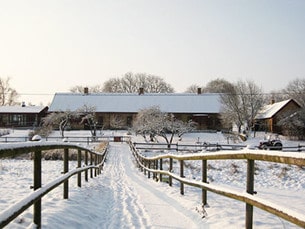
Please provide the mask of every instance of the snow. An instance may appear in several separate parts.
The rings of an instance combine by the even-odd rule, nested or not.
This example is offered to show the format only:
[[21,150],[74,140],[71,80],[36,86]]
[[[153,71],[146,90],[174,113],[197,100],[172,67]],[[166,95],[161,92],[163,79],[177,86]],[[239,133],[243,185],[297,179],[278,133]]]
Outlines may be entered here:
[[[244,228],[245,218],[245,204],[213,193],[208,192],[208,205],[203,209],[201,205],[201,190],[196,188],[185,185],[184,195],[180,195],[179,182],[173,180],[173,187],[169,187],[168,183],[158,182],[150,179],[137,169],[127,143],[111,143],[108,156],[102,174],[86,182],[83,179],[81,188],[77,187],[76,175],[69,180],[69,200],[63,200],[63,189],[61,185],[42,198],[42,228],[224,228]],[[255,190],[257,194],[252,198],[263,199],[272,203],[278,208],[282,208],[304,217],[305,201],[305,171],[303,167],[257,161],[255,173]],[[21,201],[33,193],[30,189],[32,183],[32,162],[24,159],[1,159],[0,164],[0,212],[17,202]],[[246,162],[242,160],[208,161],[208,180],[210,185],[221,186],[240,193],[245,192]],[[299,228],[294,225],[267,212],[254,208],[254,228]],[[42,182],[44,186],[61,176],[63,165],[62,161],[42,161]],[[227,144],[227,139],[220,133],[196,133],[183,136],[182,143],[194,143],[199,140],[214,143]],[[32,221],[32,206],[21,215],[14,220],[7,228],[33,228]],[[194,169],[185,170],[185,178],[200,181],[201,177],[200,170],[201,162],[192,161],[188,164]],[[247,145],[257,145],[260,139],[254,138],[247,141]],[[293,142],[283,139],[284,145],[297,145],[305,142]],[[84,135],[84,132],[78,132],[68,131],[66,136]],[[76,168],[76,162],[72,161],[68,163],[70,169]],[[14,131],[13,136],[22,135],[19,131]],[[135,141],[144,141],[139,137],[133,136]],[[284,155],[289,155],[289,152],[280,152]],[[118,134],[113,131],[105,134]],[[297,157],[301,155],[294,152]],[[256,153],[261,151],[252,150]]]
[[269,104],[263,107],[263,108],[255,118],[258,119],[267,119],[272,117],[281,109],[288,103],[292,100],[290,99],[271,104]]
[[42,110],[46,108],[46,106],[0,106],[0,113],[40,113]]
[[216,113],[220,113],[220,107],[219,94],[205,93],[207,94],[181,93],[154,93],[141,95],[130,93],[108,93],[90,94],[86,95],[78,93],[56,93],[50,106],[49,111],[65,111],[69,110],[74,111],[85,105],[96,108],[96,112],[105,112],[107,113],[112,112],[137,113],[139,110],[154,106],[158,106],[162,112],[173,113],[200,113],[198,114]]

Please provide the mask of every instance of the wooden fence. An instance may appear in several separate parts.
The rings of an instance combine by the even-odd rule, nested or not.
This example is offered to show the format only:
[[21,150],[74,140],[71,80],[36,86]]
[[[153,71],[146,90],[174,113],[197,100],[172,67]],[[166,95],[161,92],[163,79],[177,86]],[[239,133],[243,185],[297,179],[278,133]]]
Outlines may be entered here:
[[[26,142],[28,143],[8,144],[2,145],[0,149],[0,158],[16,156],[27,153],[33,153],[33,186],[34,192],[24,199],[16,203],[0,213],[0,228],[2,228],[8,224],[25,210],[32,205],[34,205],[33,222],[39,229],[41,226],[41,198],[59,185],[63,183],[63,198],[68,200],[69,182],[69,178],[72,176],[77,174],[77,183],[78,187],[81,187],[81,173],[85,172],[85,181],[88,181],[88,172],[90,172],[90,177],[97,176],[101,172],[107,153],[107,148],[106,146],[102,152],[95,152],[80,146],[67,143],[31,142]],[[63,171],[64,175],[49,183],[42,187],[41,184],[41,165],[42,151],[53,150],[56,149],[63,149],[63,164],[64,162]],[[72,149],[77,150],[77,169],[69,171],[69,150]],[[85,166],[81,168],[82,154],[82,150],[84,153],[84,162]]]
[[[76,143],[87,143],[88,146],[90,143],[99,142],[127,142],[131,139],[130,138],[129,136],[112,136],[108,136],[104,135],[106,136],[98,136],[94,137],[90,136],[85,137],[79,136],[80,137],[75,136],[59,137],[41,137],[41,141],[48,142],[52,142],[56,141],[57,142],[61,142],[64,140],[65,142]],[[6,143],[23,142],[27,142],[32,140],[28,137],[11,137],[3,136],[1,137],[0,138],[0,143]]]
[[[139,143],[135,142],[132,144],[134,144],[136,149],[147,150],[169,150],[189,152],[198,152],[204,150],[209,151],[230,150],[239,150],[247,147],[247,145],[239,144],[224,144],[212,143],[202,142],[195,144],[179,144],[178,142],[175,144],[171,144],[169,145],[165,143],[151,143],[143,142]],[[300,151],[305,151],[305,145],[297,144],[299,145],[291,146],[286,146],[282,147],[282,151],[290,152],[293,151],[302,152]],[[278,147],[270,146],[266,146],[266,150],[273,150],[277,148]],[[259,148],[257,147],[259,146],[255,147],[253,148]]]
[[242,149],[246,147],[246,145],[239,145],[235,144],[235,145],[228,144],[208,143],[204,143],[206,142],[195,144],[181,144],[177,143],[168,145],[169,144],[163,143],[151,143],[143,142],[139,143],[135,142],[133,143],[137,149],[152,150],[170,150],[188,152],[198,152],[204,150],[210,151],[225,150],[238,150]]
[[[246,203],[245,223],[245,227],[249,229],[253,228],[253,208],[254,206],[271,213],[295,224],[305,229],[305,214],[301,214],[269,202],[253,195],[255,194],[254,187],[254,164],[255,160],[301,166],[305,166],[305,153],[302,152],[292,153],[288,156],[280,151],[266,151],[248,150],[228,152],[229,151],[213,152],[207,152],[200,154],[182,155],[166,154],[150,157],[145,156],[140,153],[133,143],[130,142],[130,147],[139,167],[141,168],[145,175],[148,174],[148,179],[153,173],[153,178],[155,178],[162,181],[162,176],[167,176],[169,185],[172,186],[172,178],[180,182],[180,193],[184,195],[184,184],[203,189],[202,190],[202,204],[207,205],[207,191],[213,192],[233,199],[241,201]],[[237,160],[247,160],[246,193],[229,190],[220,186],[207,183],[207,160]],[[201,181],[197,181],[189,180],[184,177],[184,162],[189,160],[200,160],[202,163],[202,177]],[[178,174],[173,173],[173,160],[177,160],[180,167],[180,173]],[[163,170],[163,162],[165,158],[169,161],[169,166],[168,171]]]

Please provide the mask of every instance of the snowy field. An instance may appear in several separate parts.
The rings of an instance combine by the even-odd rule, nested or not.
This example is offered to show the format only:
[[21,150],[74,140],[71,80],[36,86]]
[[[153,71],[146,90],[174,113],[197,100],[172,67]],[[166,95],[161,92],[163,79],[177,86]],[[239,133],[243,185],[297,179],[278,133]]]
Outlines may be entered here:
[[[42,228],[224,228],[244,228],[245,214],[245,204],[240,202],[208,192],[208,206],[203,210],[200,205],[201,197],[201,190],[185,185],[185,195],[181,196],[178,182],[173,182],[173,187],[169,187],[168,184],[154,181],[146,177],[136,169],[127,144],[123,143],[111,143],[108,157],[102,174],[95,178],[83,183],[82,189],[77,187],[76,177],[70,178],[69,193],[69,200],[63,200],[62,195],[63,191],[61,185],[42,199]],[[261,162],[257,161],[255,175],[255,189],[257,196],[282,205],[287,208],[304,214],[305,204],[305,168],[280,164]],[[32,176],[32,162],[24,159],[1,159],[0,164],[0,211],[27,196],[31,191],[30,187],[33,183]],[[208,161],[208,179],[210,183],[221,185],[245,192],[246,182],[246,162],[241,160],[232,160],[230,161]],[[262,210],[254,208],[254,228],[298,228],[298,227]],[[195,143],[199,141],[213,143],[227,144],[227,139],[220,133],[194,133],[183,136],[181,143]],[[43,173],[42,177],[44,185],[60,175],[64,164],[60,161],[43,161],[42,168]],[[32,221],[32,207],[16,219],[6,228],[33,228]],[[194,168],[185,171],[186,178],[198,180],[202,178],[195,162],[188,166]],[[262,133],[255,138],[251,138],[242,144],[256,146],[263,137]],[[68,131],[65,136],[90,136],[89,132],[78,132]],[[300,143],[282,139],[284,146],[295,146]],[[26,131],[12,131],[10,136],[26,136]],[[111,132],[103,131],[103,135],[116,135],[127,134],[124,132]],[[134,141],[144,141],[138,136],[132,136]],[[71,161],[69,168],[76,168],[76,162]],[[58,132],[53,134],[58,137]]]

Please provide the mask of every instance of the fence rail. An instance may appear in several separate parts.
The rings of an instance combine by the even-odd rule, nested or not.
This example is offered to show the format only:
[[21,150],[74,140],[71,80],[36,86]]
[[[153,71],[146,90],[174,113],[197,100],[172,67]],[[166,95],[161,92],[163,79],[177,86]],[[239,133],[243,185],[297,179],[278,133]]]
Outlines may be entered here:
[[133,143],[137,149],[150,150],[164,150],[185,151],[193,151],[191,152],[197,151],[208,150],[206,151],[225,150],[235,150],[242,149],[246,147],[246,145],[236,145],[224,144],[212,143],[208,143],[202,142],[204,143],[190,144],[180,144],[177,142],[176,144],[156,143],[144,143],[142,142],[140,143],[135,142]]
[[[73,142],[78,143],[85,143],[89,144],[95,142],[100,142],[104,141],[109,142],[127,142],[131,139],[130,138],[129,136],[119,136],[121,135],[115,136],[111,135],[107,136],[106,135],[104,136],[95,136],[97,137],[89,136],[83,137],[81,136],[77,137],[77,136],[57,137],[43,137],[42,136],[41,141],[48,142],[52,142],[54,141],[59,142],[63,141],[73,143]],[[31,137],[17,137],[1,136],[0,139],[0,143],[9,143],[24,142],[31,141]]]
[[[39,229],[41,226],[41,198],[55,188],[62,184],[64,189],[63,196],[64,200],[68,198],[69,184],[69,178],[77,173],[77,183],[78,187],[81,187],[81,173],[85,171],[85,181],[88,181],[88,172],[90,169],[90,177],[97,176],[100,172],[103,166],[107,153],[107,147],[101,152],[95,152],[83,147],[69,143],[30,142],[26,143],[20,143],[16,144],[14,143],[1,145],[0,152],[0,158],[15,156],[27,153],[33,153],[33,165],[34,169],[33,178],[34,183],[33,186],[34,192],[24,199],[11,206],[0,213],[0,228],[2,228],[8,224],[25,210],[32,205],[34,205],[33,222]],[[64,175],[49,183],[42,187],[41,184],[41,157],[42,151],[51,150],[54,149],[63,149]],[[69,171],[68,162],[69,149],[77,149],[77,168],[73,170]],[[81,167],[82,155],[82,151],[84,151],[84,161],[85,167]],[[92,174],[94,169],[94,175]]]
[[[196,152],[204,150],[208,151],[229,150],[239,150],[247,147],[247,145],[239,144],[228,144],[210,143],[202,142],[194,144],[180,144],[177,142],[176,144],[156,143],[146,143],[140,142],[142,143],[133,142],[134,146],[138,149],[143,150],[164,150],[185,151],[189,151]],[[304,145],[298,144],[300,145],[290,146],[284,146],[281,151],[287,152],[296,151],[298,152],[305,151],[305,145]],[[268,150],[274,150],[278,149],[278,147],[270,146],[266,146],[267,151]],[[253,148],[259,148],[257,147],[259,146],[255,147]]]
[[[184,184],[203,189],[202,190],[202,204],[207,205],[207,190],[236,200],[238,200],[246,203],[245,224],[246,228],[253,228],[253,208],[254,206],[271,213],[304,228],[305,228],[305,214],[303,214],[289,210],[283,206],[279,206],[275,204],[255,196],[254,185],[254,164],[255,160],[301,166],[305,166],[305,153],[299,152],[292,152],[289,154],[284,154],[280,151],[257,151],[245,150],[237,152],[236,151],[230,152],[226,151],[216,152],[207,152],[199,154],[184,155],[164,154],[150,157],[142,155],[137,148],[138,143],[134,144],[130,142],[130,147],[136,160],[138,165],[146,176],[147,172],[149,179],[152,172],[154,178],[162,181],[162,176],[164,175],[168,176],[168,182],[171,187],[172,185],[172,178],[180,182],[180,193],[184,195]],[[210,160],[247,160],[246,193],[229,190],[218,185],[209,184],[207,181],[207,161]],[[198,160],[202,161],[202,177],[201,181],[197,181],[189,180],[184,177],[184,162],[189,160]],[[173,160],[177,160],[180,167],[180,173],[178,174],[173,173]],[[169,160],[169,166],[168,171],[163,170],[163,163],[164,159]]]

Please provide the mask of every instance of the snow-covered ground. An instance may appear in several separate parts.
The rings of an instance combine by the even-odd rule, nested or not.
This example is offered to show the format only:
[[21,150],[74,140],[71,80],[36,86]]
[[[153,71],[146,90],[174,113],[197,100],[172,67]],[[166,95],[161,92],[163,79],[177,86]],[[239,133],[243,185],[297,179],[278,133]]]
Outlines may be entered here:
[[[42,228],[49,228],[224,228],[244,228],[245,214],[245,204],[234,200],[208,192],[208,206],[203,210],[200,204],[201,200],[201,190],[185,185],[185,195],[180,195],[179,183],[174,181],[173,187],[169,187],[167,183],[157,182],[144,176],[135,166],[127,144],[123,143],[111,143],[108,157],[101,175],[82,183],[82,188],[78,188],[75,176],[70,181],[69,200],[62,200],[62,186],[57,188],[44,197],[42,203]],[[304,214],[305,204],[305,168],[280,164],[261,162],[256,162],[255,188],[258,197],[265,198],[288,208]],[[0,212],[12,204],[22,199],[31,192],[32,178],[32,162],[24,159],[13,160],[3,158],[0,162]],[[246,162],[241,160],[233,160],[231,161],[209,161],[208,182],[230,187],[245,192]],[[254,208],[254,228],[298,228],[298,227],[262,210]],[[183,136],[181,143],[195,143],[199,141],[226,144],[228,140],[220,133],[194,133]],[[43,173],[42,177],[44,185],[60,175],[63,165],[62,161],[43,161],[42,167]],[[23,214],[13,221],[7,228],[32,228],[32,207]],[[192,162],[192,170],[185,170],[185,176],[190,179],[201,179],[200,170],[196,170],[196,162]],[[254,146],[264,137],[260,135],[256,138],[251,138],[242,144]],[[91,136],[88,132],[76,132],[70,131],[65,134],[71,136],[84,135]],[[25,131],[13,131],[10,136],[26,136]],[[284,146],[293,145],[298,145],[299,142],[293,142],[282,139]],[[104,135],[126,134],[104,131]],[[70,168],[76,168],[76,162],[70,162]],[[135,141],[144,141],[138,136],[133,136]]]

